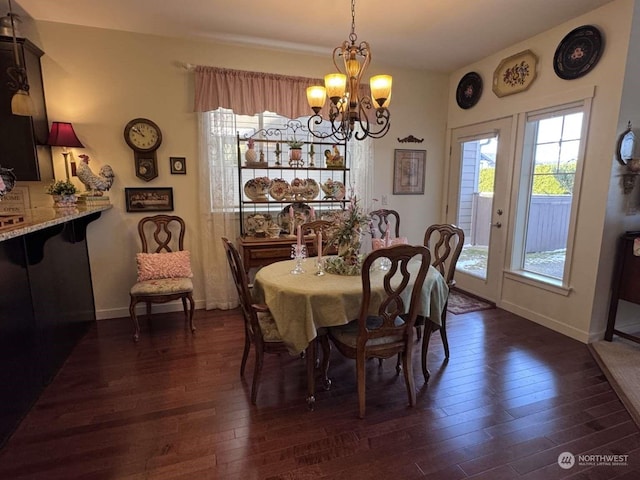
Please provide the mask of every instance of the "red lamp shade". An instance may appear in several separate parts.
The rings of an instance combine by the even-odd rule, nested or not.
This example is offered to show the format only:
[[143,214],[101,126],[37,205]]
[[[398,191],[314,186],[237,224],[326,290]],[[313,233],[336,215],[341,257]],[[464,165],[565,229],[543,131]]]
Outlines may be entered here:
[[49,146],[74,147],[85,148],[77,137],[71,123],[65,122],[53,122],[51,128],[47,143]]

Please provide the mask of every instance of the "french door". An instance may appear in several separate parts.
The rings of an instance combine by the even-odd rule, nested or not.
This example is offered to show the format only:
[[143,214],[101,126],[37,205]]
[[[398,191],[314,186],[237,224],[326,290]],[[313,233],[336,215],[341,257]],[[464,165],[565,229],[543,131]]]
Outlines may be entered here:
[[459,288],[494,302],[498,301],[505,261],[509,212],[510,179],[512,151],[512,120],[507,118],[452,130],[448,196],[447,203],[447,222],[456,224],[465,231],[465,243],[456,270],[456,281]]

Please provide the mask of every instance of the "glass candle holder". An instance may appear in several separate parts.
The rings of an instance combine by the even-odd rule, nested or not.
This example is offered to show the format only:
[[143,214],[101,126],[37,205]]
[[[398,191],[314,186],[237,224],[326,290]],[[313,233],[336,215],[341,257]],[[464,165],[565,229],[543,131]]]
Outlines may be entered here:
[[292,244],[292,252],[291,257],[296,260],[295,268],[289,272],[295,275],[305,273],[305,271],[302,266],[302,262],[306,257],[306,246],[304,245]]

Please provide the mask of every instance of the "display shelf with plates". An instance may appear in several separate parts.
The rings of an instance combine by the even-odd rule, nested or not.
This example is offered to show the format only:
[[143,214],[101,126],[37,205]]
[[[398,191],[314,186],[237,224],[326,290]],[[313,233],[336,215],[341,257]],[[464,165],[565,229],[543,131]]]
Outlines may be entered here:
[[[275,127],[237,133],[237,146],[240,224],[241,237],[262,238],[266,241],[293,235],[297,224],[315,219],[332,218],[334,212],[343,210],[349,201],[350,167],[345,141],[317,140],[299,120],[289,120],[280,128]],[[247,150],[259,151],[261,162],[250,161],[253,157],[247,158]],[[290,160],[290,152],[301,148],[301,157],[297,155]],[[256,221],[261,221],[266,218],[264,228],[256,228]],[[280,235],[275,234],[279,227]]]

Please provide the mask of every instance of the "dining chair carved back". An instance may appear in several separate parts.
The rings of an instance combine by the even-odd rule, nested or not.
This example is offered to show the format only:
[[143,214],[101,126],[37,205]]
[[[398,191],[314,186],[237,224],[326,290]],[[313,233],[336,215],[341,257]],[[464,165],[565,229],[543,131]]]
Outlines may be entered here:
[[[185,316],[189,323],[191,331],[196,332],[193,320],[194,312],[192,273],[190,261],[190,252],[184,249],[184,241],[186,226],[182,218],[168,215],[156,215],[142,218],[138,224],[138,233],[141,241],[142,251],[136,255],[137,269],[137,281],[130,290],[130,302],[129,311],[134,327],[134,342],[139,340],[140,329],[136,311],[136,305],[141,302],[146,303],[146,312],[149,319],[151,315],[151,304],[156,303],[164,303],[178,299],[182,301]],[[187,309],[187,300],[190,305]]]
[[388,225],[391,230],[389,235],[395,238],[400,237],[400,217],[397,211],[389,209],[379,209],[369,213],[371,224],[371,232],[372,238],[384,238],[386,231]]
[[241,365],[240,374],[243,378],[251,345],[253,344],[255,352],[255,362],[251,392],[251,404],[256,404],[265,353],[284,353],[289,352],[281,339],[280,334],[267,306],[263,304],[254,304],[247,274],[244,268],[240,255],[236,247],[224,236],[222,240],[231,272],[238,295],[244,322],[245,342]]
[[[360,419],[365,417],[366,369],[366,358],[389,358],[400,354],[402,360],[405,380],[410,406],[414,406],[416,398],[412,368],[413,331],[421,290],[430,265],[430,252],[425,246],[397,245],[391,247],[375,250],[365,258],[362,269],[362,279],[363,295],[358,319],[347,324],[328,328],[330,340],[344,356],[356,360],[356,371]],[[372,289],[372,275],[378,275],[376,260],[384,257],[390,259],[390,269],[384,272],[383,291]],[[415,258],[422,262],[417,270],[409,268],[409,262]],[[408,302],[402,299],[411,291]],[[373,302],[379,305],[376,309]],[[371,311],[377,312],[372,316]]]
[[[457,263],[463,247],[465,235],[462,229],[452,224],[433,224],[427,228],[424,238],[424,244],[431,252],[432,266],[438,270],[445,280],[450,291],[455,285],[454,277]],[[426,360],[430,336],[434,329],[432,322],[425,321],[424,317],[419,316],[416,322],[417,335],[420,340],[420,327],[424,326],[425,330],[422,342],[422,365],[425,381],[428,380],[429,374],[426,365]],[[449,346],[446,331],[447,302],[442,313],[440,331],[446,358],[449,359]]]

